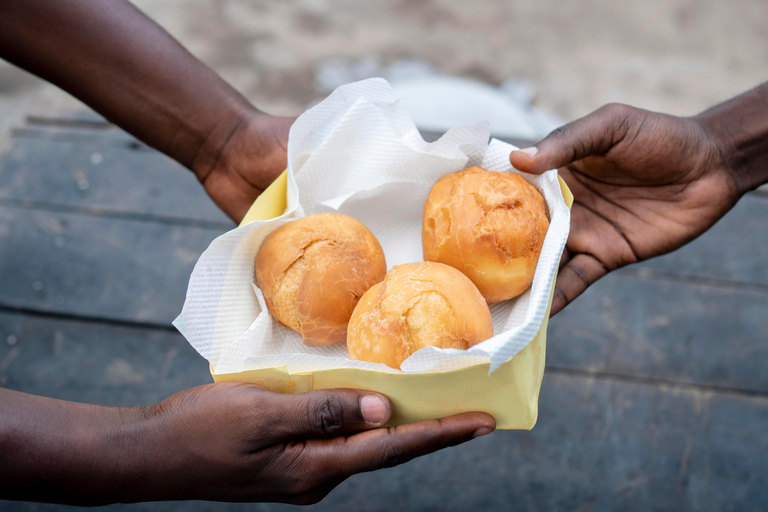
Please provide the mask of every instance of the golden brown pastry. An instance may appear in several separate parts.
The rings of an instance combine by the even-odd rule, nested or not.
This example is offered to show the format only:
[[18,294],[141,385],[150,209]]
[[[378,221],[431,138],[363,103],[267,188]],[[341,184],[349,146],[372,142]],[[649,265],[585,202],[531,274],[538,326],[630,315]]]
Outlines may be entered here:
[[458,269],[471,279],[489,303],[495,303],[518,296],[530,287],[549,224],[545,201],[539,192],[521,176],[509,173],[487,171],[479,167],[471,167],[458,172],[445,175],[435,183],[424,205],[422,233],[424,260],[445,263]]
[[384,364],[399,369],[402,362],[414,352],[429,345],[444,348],[466,349],[493,336],[493,326],[490,312],[485,300],[469,279],[456,269],[439,263],[421,262],[395,266],[386,275],[385,280],[370,288],[361,298],[350,319],[347,337],[350,359]]
[[351,217],[335,213],[322,213],[305,217],[280,226],[265,238],[257,255],[255,269],[257,284],[262,291],[269,311],[280,323],[301,333],[304,344],[311,346],[328,345],[344,341],[350,316],[360,298],[370,287],[383,279],[386,272],[385,256],[379,243],[374,236],[362,223]]

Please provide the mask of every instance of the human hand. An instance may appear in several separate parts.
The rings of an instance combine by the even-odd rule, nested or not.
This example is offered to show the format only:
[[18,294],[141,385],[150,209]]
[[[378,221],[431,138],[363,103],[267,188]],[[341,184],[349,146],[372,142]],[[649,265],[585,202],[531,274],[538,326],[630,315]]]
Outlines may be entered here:
[[142,13],[130,1],[93,2],[86,0],[73,0],[65,4],[54,0],[16,1],[0,2],[0,56],[5,59],[61,87],[134,136],[194,171],[211,197],[230,217],[239,222],[255,199],[285,168],[287,135],[293,120],[273,117],[260,112],[243,96],[187,51],[164,30]]
[[390,419],[392,413],[390,401],[378,393],[346,389],[329,390],[292,395],[276,394],[251,384],[212,384],[180,392],[146,411],[146,445],[140,448],[145,457],[140,466],[144,472],[136,488],[136,500],[173,500],[192,499],[222,501],[275,501],[299,504],[316,503],[352,474],[398,465],[417,457],[491,432],[496,427],[493,418],[486,413],[471,413],[388,428],[379,428]]
[[531,149],[513,152],[509,160],[518,170],[537,174],[556,167],[574,194],[571,216],[571,230],[561,262],[551,311],[553,316],[603,275],[620,267],[673,251],[703,233],[733,206],[740,196],[732,170],[723,154],[722,147],[699,118],[681,118],[651,112],[613,103],[554,131]]
[[295,119],[270,116],[253,110],[245,116],[218,151],[218,155],[205,166],[194,170],[209,196],[230,217],[238,224],[260,193],[286,169],[288,132]]

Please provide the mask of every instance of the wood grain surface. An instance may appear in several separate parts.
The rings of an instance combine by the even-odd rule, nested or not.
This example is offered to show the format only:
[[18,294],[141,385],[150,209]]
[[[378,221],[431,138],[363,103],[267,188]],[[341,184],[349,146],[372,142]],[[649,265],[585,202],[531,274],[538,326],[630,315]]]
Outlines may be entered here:
[[[601,280],[551,322],[546,373],[541,394],[539,423],[532,432],[500,432],[392,469],[353,477],[309,510],[563,510],[584,511],[635,510],[682,511],[767,510],[768,495],[768,345],[768,196],[750,193],[709,232],[676,253],[623,270]],[[188,278],[197,258],[211,240],[231,227],[186,170],[92,116],[52,113],[17,131],[10,151],[0,158],[0,386],[62,399],[117,406],[146,406],[188,387],[210,382],[206,363],[169,324],[182,307]],[[118,504],[107,509],[134,511],[190,511],[295,510],[293,506],[200,503]],[[53,511],[61,507],[0,501],[0,511]]]

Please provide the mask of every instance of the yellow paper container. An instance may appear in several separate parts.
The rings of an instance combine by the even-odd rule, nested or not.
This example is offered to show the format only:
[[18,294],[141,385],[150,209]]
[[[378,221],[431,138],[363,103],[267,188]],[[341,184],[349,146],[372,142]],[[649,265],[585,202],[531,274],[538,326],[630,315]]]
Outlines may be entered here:
[[[254,383],[273,391],[283,393],[300,393],[318,389],[351,388],[377,391],[389,397],[393,404],[393,415],[389,426],[471,411],[484,411],[495,417],[498,429],[532,429],[536,422],[538,413],[538,398],[545,365],[546,333],[552,297],[550,292],[550,303],[541,326],[535,338],[526,348],[488,375],[489,362],[452,371],[411,374],[352,368],[344,368],[303,373],[288,373],[287,366],[218,375],[211,369],[215,382],[239,382]],[[242,221],[241,225],[257,220],[267,220],[281,215],[286,207],[287,175],[284,171],[257,199]],[[565,183],[560,179],[561,192],[569,209],[574,199]]]

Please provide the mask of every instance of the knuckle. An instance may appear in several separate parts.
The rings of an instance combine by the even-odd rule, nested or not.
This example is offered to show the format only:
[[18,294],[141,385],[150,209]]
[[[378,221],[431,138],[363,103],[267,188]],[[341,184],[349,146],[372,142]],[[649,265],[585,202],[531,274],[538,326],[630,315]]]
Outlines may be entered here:
[[569,303],[571,301],[570,300],[564,289],[560,286],[555,286],[554,294],[555,298],[565,305]]
[[337,395],[324,395],[310,404],[310,417],[314,423],[316,431],[328,437],[334,437],[339,435],[343,432],[344,426],[344,407],[342,402]]
[[605,149],[625,139],[629,134],[637,132],[638,126],[642,128],[644,112],[628,105],[619,103],[609,103],[596,111],[596,119],[599,123],[602,142],[608,144]]
[[570,152],[569,160],[572,162],[577,161],[584,156],[592,154],[594,146],[593,140],[590,138],[585,139],[580,137],[572,146]]
[[573,265],[569,267],[572,272],[583,284],[585,288],[591,285],[592,282],[586,272],[579,265]]
[[619,103],[611,103],[606,106],[606,111],[607,117],[611,122],[614,125],[628,130],[637,117],[639,111],[633,107]]
[[571,124],[565,124],[551,131],[546,138],[561,138],[567,135],[572,129]]
[[409,461],[411,459],[406,452],[397,444],[389,444],[383,448],[383,452],[380,459],[382,462],[382,467],[387,468],[394,467]]
[[598,110],[610,115],[612,117],[624,117],[631,113],[634,109],[630,106],[625,104],[619,103],[608,103],[602,107]]

